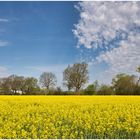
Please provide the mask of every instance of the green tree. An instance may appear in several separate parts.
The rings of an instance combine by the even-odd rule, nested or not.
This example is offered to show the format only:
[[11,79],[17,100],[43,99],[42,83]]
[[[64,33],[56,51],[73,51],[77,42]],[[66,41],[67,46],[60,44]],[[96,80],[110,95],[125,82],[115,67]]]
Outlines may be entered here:
[[96,95],[98,90],[99,85],[97,80],[92,84],[88,85],[86,89],[85,90],[85,94],[90,95]]
[[22,76],[12,75],[10,76],[5,78],[1,78],[0,81],[0,92],[3,94],[10,94],[14,95],[23,94],[37,94],[38,91],[39,93],[39,89],[40,89],[38,85],[37,84],[37,79],[36,79],[32,77],[28,77],[26,78]]
[[95,93],[95,89],[94,84],[90,84],[90,86],[89,84],[85,90],[85,94],[90,95],[96,94]]
[[112,81],[112,84],[116,94],[119,95],[130,95],[135,94],[136,79],[137,78],[133,75],[122,74],[118,74]]
[[114,92],[111,86],[107,85],[103,85],[105,84],[101,85],[98,91],[98,95],[113,95],[114,93]]
[[76,63],[71,66],[70,65],[64,70],[63,75],[64,85],[66,85],[68,89],[68,90],[73,89],[77,92],[87,83],[88,79],[88,64],[84,63]]
[[28,77],[24,79],[24,83],[22,89],[23,93],[26,94],[37,94],[38,90],[39,92],[39,87],[37,83],[38,81],[36,78],[32,77]]

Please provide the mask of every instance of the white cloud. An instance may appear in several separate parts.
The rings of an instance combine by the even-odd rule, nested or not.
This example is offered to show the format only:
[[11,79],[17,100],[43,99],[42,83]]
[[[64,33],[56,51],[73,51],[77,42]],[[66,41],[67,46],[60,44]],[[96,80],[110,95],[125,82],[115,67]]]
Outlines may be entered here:
[[[118,73],[123,73],[121,72],[127,73],[136,74],[136,69],[140,64],[140,2],[80,2],[78,6],[77,5],[79,12],[80,10],[80,18],[79,23],[75,25],[74,34],[77,37],[78,41],[78,46],[79,48],[82,44],[85,48],[91,49],[91,51],[98,49],[101,49],[99,50],[105,49],[105,51],[101,52],[100,50],[100,52],[96,58],[94,58],[94,62],[103,62],[103,61],[109,65],[109,69],[107,71],[103,72],[104,76],[108,79],[111,78]],[[112,41],[112,40],[117,38],[118,33],[125,33],[123,34],[122,35],[122,39],[117,40],[119,44],[119,47],[113,46],[106,45]],[[97,45],[102,43],[104,37],[106,46],[101,45]]]
[[9,42],[7,41],[0,40],[0,47],[4,47],[9,45]]
[[87,48],[96,48],[98,43],[102,43],[102,36],[108,42],[116,37],[118,31],[121,31],[129,33],[129,32],[134,24],[135,25],[140,26],[140,2],[98,2],[92,1],[88,2],[87,1],[83,2],[80,2],[78,6],[77,6],[80,12],[80,18],[79,23],[75,25],[75,29],[73,30],[74,34],[78,39],[78,46],[83,45]]
[[125,73],[136,74],[136,69],[140,64],[140,36],[138,35],[130,35],[127,41],[121,41],[120,46],[119,48],[115,48],[112,50],[108,52],[102,54],[98,57],[96,58],[98,62],[104,61],[109,64],[110,67],[109,70],[106,71],[106,73],[113,77],[115,75],[118,73]]
[[10,20],[5,18],[0,18],[0,22],[8,22]]

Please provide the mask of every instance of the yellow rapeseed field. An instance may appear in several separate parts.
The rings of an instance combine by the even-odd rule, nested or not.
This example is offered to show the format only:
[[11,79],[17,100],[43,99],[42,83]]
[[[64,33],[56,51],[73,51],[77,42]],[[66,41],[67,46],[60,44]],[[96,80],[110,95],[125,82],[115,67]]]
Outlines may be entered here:
[[0,96],[0,138],[5,139],[12,138],[16,139],[20,138],[31,138],[35,139],[47,138],[45,139],[54,138],[72,138],[119,138],[140,138],[140,97],[136,96]]

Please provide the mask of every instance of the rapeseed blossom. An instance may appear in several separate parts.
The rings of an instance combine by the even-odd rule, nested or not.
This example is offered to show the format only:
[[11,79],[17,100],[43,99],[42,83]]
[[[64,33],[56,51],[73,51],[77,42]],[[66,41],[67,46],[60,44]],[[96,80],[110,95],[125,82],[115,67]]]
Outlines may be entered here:
[[69,139],[67,138],[75,139],[84,138],[89,139],[94,138],[111,138],[113,139],[118,138],[118,139],[122,138],[127,139],[125,138],[133,139],[135,138],[140,139],[140,96],[1,96],[0,99],[0,139],[25,139],[29,138],[36,139]]

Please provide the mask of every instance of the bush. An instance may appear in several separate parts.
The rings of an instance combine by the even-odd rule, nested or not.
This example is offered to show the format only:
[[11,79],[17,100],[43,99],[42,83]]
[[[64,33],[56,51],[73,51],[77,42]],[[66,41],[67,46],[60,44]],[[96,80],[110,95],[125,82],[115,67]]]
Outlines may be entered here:
[[109,86],[107,85],[101,85],[101,87],[99,89],[97,94],[100,95],[113,95],[114,93],[113,89]]

